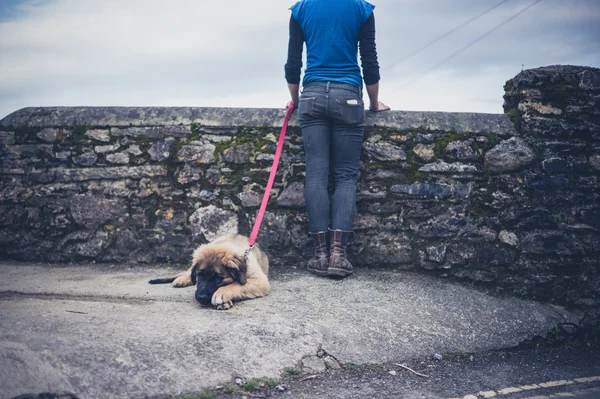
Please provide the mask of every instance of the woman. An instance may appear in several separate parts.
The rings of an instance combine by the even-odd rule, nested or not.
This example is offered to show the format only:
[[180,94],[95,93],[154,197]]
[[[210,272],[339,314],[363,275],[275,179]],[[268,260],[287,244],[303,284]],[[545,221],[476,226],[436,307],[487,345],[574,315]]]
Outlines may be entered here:
[[[362,98],[363,79],[357,58],[359,48],[363,74],[370,102],[370,110],[375,112],[389,110],[386,105],[378,101],[379,79],[379,68],[375,43],[375,25],[373,13],[374,6],[363,0],[301,0],[290,8],[292,14],[290,19],[288,57],[285,67],[285,73],[292,101],[298,108],[300,125],[304,142],[306,165],[305,195],[309,227],[314,249],[314,256],[308,263],[308,270],[318,276],[345,277],[353,273],[352,266],[346,257],[346,247],[352,234],[351,229],[355,209],[358,168],[364,133],[364,104]],[[307,64],[303,80],[303,91],[299,99],[299,88],[304,41],[307,49]],[[334,191],[330,202],[328,192],[328,183],[330,160],[333,171]]]

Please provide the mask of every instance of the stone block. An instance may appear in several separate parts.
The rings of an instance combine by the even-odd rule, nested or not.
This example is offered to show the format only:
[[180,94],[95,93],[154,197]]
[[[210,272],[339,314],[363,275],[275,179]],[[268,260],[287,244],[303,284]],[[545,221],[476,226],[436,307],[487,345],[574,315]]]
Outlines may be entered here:
[[391,192],[397,194],[406,194],[412,196],[423,196],[446,197],[452,197],[452,187],[446,184],[432,183],[414,183],[412,184],[405,184],[393,185],[390,189]]
[[166,126],[144,127],[112,128],[110,134],[115,137],[124,137],[148,139],[164,139],[168,137],[186,138],[192,135],[191,126],[183,126]]
[[248,185],[250,186],[245,186],[242,190],[238,195],[238,199],[240,199],[242,206],[247,208],[250,207],[258,207],[261,203],[262,197],[259,193],[252,191],[254,185]]
[[415,183],[411,184],[407,184],[393,185],[390,189],[391,192],[397,194],[404,194],[417,197],[432,197],[447,198],[451,197],[464,198],[468,197],[472,190],[472,184],[470,183],[465,184],[457,183],[448,184],[434,183]]
[[10,208],[6,206],[2,206],[0,209],[0,226],[17,226],[21,224],[26,224],[28,217],[27,211],[22,207],[18,207]]
[[450,245],[447,250],[445,259],[445,263],[450,267],[462,266],[471,264],[476,259],[477,255],[477,251],[474,245],[471,243],[463,241],[455,242]]
[[15,145],[10,145],[3,147],[5,148],[0,147],[0,155],[5,154],[15,159],[29,159],[34,160],[37,158],[54,158],[53,145],[49,144],[17,144]]
[[126,152],[122,152],[118,153],[110,154],[106,155],[106,159],[109,163],[116,164],[121,164],[125,165],[129,163],[130,161],[129,154]]
[[170,158],[173,152],[174,146],[174,140],[165,140],[165,141],[153,143],[153,144],[148,151],[148,153],[153,161],[164,162]]
[[371,143],[367,142],[363,144],[363,149],[370,155],[377,160],[382,161],[392,161],[407,160],[406,152],[401,148],[392,144],[384,142],[376,143]]
[[70,212],[77,224],[84,226],[88,228],[93,228],[100,225],[111,222],[112,223],[123,224],[127,213],[127,208],[123,200],[113,200],[97,196],[83,195],[75,195],[70,202]]
[[131,144],[125,151],[125,152],[134,156],[138,156],[143,154],[143,152],[138,144]]
[[427,259],[434,262],[438,263],[442,263],[445,259],[447,249],[447,245],[432,245],[434,246],[430,246],[426,247],[426,249]]
[[220,209],[212,205],[211,205],[197,209],[189,218],[189,222],[192,233],[195,237],[202,236],[209,242],[221,235],[229,233],[230,234],[236,234],[238,231],[238,218],[236,214],[230,211]]
[[511,139],[503,141],[490,150],[485,155],[484,167],[492,172],[503,173],[517,171],[530,165],[535,160],[535,156],[531,148],[520,138],[516,137],[509,138]]
[[[275,252],[282,255],[287,254],[297,254],[297,251],[307,246],[308,242],[306,218],[305,214],[298,214],[294,216],[287,213],[277,213],[266,211],[261,226],[257,240],[265,250]],[[253,228],[256,216],[254,213],[248,216],[248,228],[249,232]]]
[[191,166],[190,164],[186,164],[182,170],[177,174],[177,181],[181,184],[187,184],[202,179],[204,173],[202,169],[195,167]]
[[10,132],[0,131],[0,147],[15,144],[15,141],[14,132]]
[[511,246],[516,247],[519,245],[519,241],[517,236],[515,233],[504,230],[503,230],[499,233],[499,237],[500,241]]
[[117,181],[110,181],[102,182],[101,187],[103,194],[109,197],[120,197],[127,198],[132,196],[135,192],[136,188],[132,181],[128,180],[119,180]]
[[36,136],[43,141],[50,143],[56,141],[59,135],[59,129],[51,128],[43,128]]
[[182,162],[187,162],[199,164],[211,164],[215,162],[215,150],[216,148],[214,144],[207,142],[193,141],[186,145],[182,146],[177,155],[177,159]]
[[391,265],[412,264],[412,246],[409,238],[406,234],[402,234],[386,231],[382,232],[380,231],[376,236],[366,235],[357,236],[354,241],[353,248],[356,247],[360,248],[360,257],[351,257],[351,261],[354,260],[357,265],[368,265],[371,267],[376,267],[380,265]]
[[89,151],[91,152],[86,152],[82,154],[74,156],[72,156],[72,160],[75,164],[83,166],[91,166],[95,164],[97,160],[97,155],[93,152]]
[[108,243],[108,235],[104,232],[98,232],[95,236],[83,242],[76,244],[73,249],[74,252],[79,255],[86,258],[93,258],[97,257]]
[[243,144],[227,148],[223,151],[224,159],[227,163],[241,164],[251,163],[252,159],[252,154],[254,150],[254,146],[249,144]]
[[374,215],[363,215],[359,214],[354,217],[353,224],[351,230],[356,231],[364,230],[368,230],[376,228],[381,227],[381,219]]
[[569,190],[573,188],[573,182],[566,176],[551,176],[535,175],[531,175],[526,177],[525,181],[525,185],[533,189],[545,192],[541,195],[548,195],[545,193],[555,193],[560,192],[565,190]]
[[139,179],[146,177],[163,176],[167,176],[167,170],[166,166],[158,165],[138,166],[126,167],[128,166],[114,167],[80,168],[76,169],[58,168],[50,170],[55,173],[57,182],[78,182],[91,180],[120,179],[124,178]]
[[366,172],[366,179],[369,180],[374,180],[393,179],[397,178],[402,175],[397,171],[395,170],[376,169],[376,170]]
[[105,129],[91,129],[87,131],[86,130],[85,136],[97,141],[104,142],[110,142],[111,139],[109,130]]
[[449,173],[475,173],[479,171],[475,165],[459,163],[460,162],[448,163],[441,161],[436,162],[430,163],[423,166],[418,169],[421,172],[426,172]]
[[385,186],[380,184],[375,183],[367,185],[359,184],[358,187],[357,200],[361,201],[362,200],[379,200],[387,198],[388,194]]
[[478,235],[478,229],[468,218],[462,217],[454,217],[447,214],[443,214],[435,218],[429,220],[425,223],[411,225],[411,229],[420,237],[437,239],[444,238],[453,238],[471,234]]
[[116,143],[115,144],[109,145],[103,145],[94,147],[94,151],[99,154],[116,151],[120,148],[120,144]]
[[302,208],[305,206],[304,187],[304,183],[293,182],[288,185],[282,192],[277,199],[277,203],[279,206],[293,208]]
[[463,269],[453,273],[455,277],[472,280],[473,281],[484,282],[488,283],[493,281],[498,278],[498,272],[493,270],[469,269]]
[[522,239],[521,249],[523,253],[531,254],[551,255],[549,254],[568,256],[584,254],[584,247],[579,241],[572,236],[559,232],[541,232],[527,235]]
[[513,260],[512,254],[507,249],[490,246],[484,246],[477,249],[477,261],[480,267],[491,267],[506,266],[511,264]]
[[424,161],[428,162],[435,158],[434,150],[435,146],[434,144],[417,144],[413,149],[413,151],[418,158]]
[[520,230],[545,229],[554,229],[558,228],[558,223],[555,214],[545,207],[528,205],[516,205],[500,213],[500,219],[505,226],[512,228],[516,228]]
[[444,149],[444,153],[448,158],[452,160],[465,161],[475,160],[479,158],[479,156],[474,150],[472,146],[473,140],[461,140],[457,141],[452,141],[448,143]]
[[372,214],[381,215],[400,212],[403,208],[404,204],[404,201],[390,200],[389,199],[384,201],[371,202],[367,203],[359,203],[358,205],[359,211],[363,212],[367,212]]

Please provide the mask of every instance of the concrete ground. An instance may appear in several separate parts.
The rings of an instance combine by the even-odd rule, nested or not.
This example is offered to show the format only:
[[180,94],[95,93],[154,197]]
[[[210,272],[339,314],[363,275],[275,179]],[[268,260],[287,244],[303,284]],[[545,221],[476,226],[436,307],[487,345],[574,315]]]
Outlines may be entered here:
[[536,336],[543,336],[560,323],[578,323],[582,315],[556,307],[510,297],[496,298],[475,289],[430,277],[407,273],[359,270],[355,276],[339,281],[313,277],[299,267],[273,271],[271,276],[272,292],[268,297],[237,303],[230,311],[219,311],[194,303],[193,288],[175,289],[168,285],[148,285],[149,278],[168,276],[177,271],[150,267],[131,267],[103,265],[70,266],[2,263],[0,267],[0,399],[27,393],[68,391],[82,398],[138,398],[196,392],[232,381],[236,378],[279,378],[287,369],[303,367],[310,373],[325,369],[324,358],[332,368],[338,363],[383,364],[447,353],[469,353],[512,347]]

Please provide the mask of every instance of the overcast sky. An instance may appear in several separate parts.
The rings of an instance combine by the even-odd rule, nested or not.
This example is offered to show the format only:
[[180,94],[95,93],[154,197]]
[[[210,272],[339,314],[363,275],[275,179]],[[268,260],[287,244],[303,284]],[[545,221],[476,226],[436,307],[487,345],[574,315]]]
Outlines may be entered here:
[[[182,106],[283,107],[289,100],[283,70],[287,53],[289,9],[293,0],[0,0],[0,118],[22,107],[33,106]],[[381,67],[380,98],[394,109],[502,113],[503,84],[520,71],[522,64],[526,68],[557,64],[600,66],[600,0],[543,0],[515,18],[510,19],[537,0],[428,0],[374,0],[379,60]],[[499,3],[498,7],[406,60],[408,55]],[[478,43],[458,52],[479,38]]]

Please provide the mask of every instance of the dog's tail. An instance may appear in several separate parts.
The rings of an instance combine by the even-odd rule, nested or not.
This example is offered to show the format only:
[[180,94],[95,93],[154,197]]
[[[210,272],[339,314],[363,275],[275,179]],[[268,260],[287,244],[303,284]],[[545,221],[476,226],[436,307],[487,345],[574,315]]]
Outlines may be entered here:
[[175,277],[161,278],[157,279],[153,279],[149,281],[149,284],[166,284],[171,283],[179,276],[173,276]]

